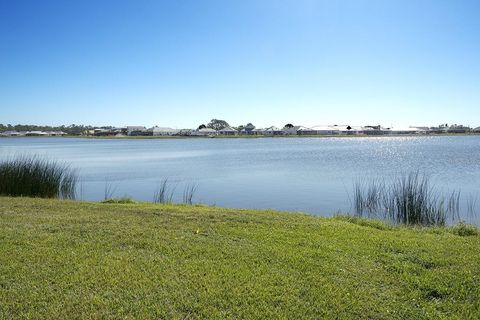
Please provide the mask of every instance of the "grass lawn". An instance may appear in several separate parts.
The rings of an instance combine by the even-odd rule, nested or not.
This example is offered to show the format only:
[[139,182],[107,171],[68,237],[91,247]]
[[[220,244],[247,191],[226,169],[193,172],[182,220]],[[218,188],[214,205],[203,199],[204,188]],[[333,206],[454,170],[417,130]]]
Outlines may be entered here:
[[459,229],[430,229],[390,228],[379,222],[341,218],[321,218],[299,214],[196,206],[140,204],[108,204],[66,201],[0,197],[0,319],[40,318],[59,319],[121,318],[236,319],[355,319],[480,319],[480,237],[474,230],[466,235]]

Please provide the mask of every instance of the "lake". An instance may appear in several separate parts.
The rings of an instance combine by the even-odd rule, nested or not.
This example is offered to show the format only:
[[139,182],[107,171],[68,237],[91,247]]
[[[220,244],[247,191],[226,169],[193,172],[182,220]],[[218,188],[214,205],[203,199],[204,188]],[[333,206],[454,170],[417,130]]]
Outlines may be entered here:
[[391,179],[401,174],[418,170],[429,175],[441,192],[461,190],[463,220],[477,223],[478,219],[466,214],[467,202],[480,208],[480,136],[430,136],[410,137],[266,138],[210,139],[206,138],[176,139],[111,139],[53,138],[0,138],[0,158],[22,154],[34,154],[66,162],[78,170],[81,181],[77,197],[86,200],[104,200],[106,185],[114,197],[130,196],[137,200],[152,201],[160,182],[167,178],[171,186],[177,187],[173,199],[181,203],[183,191],[187,185],[198,185],[193,201],[213,205],[243,208],[270,208],[329,216],[339,211],[345,212],[352,211],[351,197],[354,182],[364,179],[379,178]]

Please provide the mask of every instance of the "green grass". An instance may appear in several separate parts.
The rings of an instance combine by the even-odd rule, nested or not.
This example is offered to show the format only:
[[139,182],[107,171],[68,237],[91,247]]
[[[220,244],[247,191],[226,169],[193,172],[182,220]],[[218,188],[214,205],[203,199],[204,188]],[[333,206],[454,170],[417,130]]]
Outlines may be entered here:
[[0,198],[0,318],[5,319],[100,319],[171,319],[320,319],[478,319],[480,312],[480,237],[474,228],[418,228],[396,227],[357,218],[320,218],[306,215],[271,211],[240,210],[201,206],[146,204],[108,204],[41,199]]

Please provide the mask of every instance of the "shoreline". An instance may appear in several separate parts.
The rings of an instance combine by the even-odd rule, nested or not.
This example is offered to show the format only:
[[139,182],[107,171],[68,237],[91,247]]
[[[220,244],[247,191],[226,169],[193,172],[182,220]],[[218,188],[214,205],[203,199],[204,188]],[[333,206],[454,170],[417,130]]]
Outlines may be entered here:
[[429,137],[455,137],[476,136],[480,136],[480,133],[448,133],[444,134],[399,134],[377,135],[300,135],[276,135],[272,136],[264,135],[227,135],[205,136],[80,136],[73,135],[57,136],[0,136],[0,138],[11,139],[34,138],[69,138],[109,140],[140,140],[173,139],[171,140],[180,139],[266,139],[271,138],[275,139],[282,138],[293,139],[298,138],[302,139],[307,138],[367,138],[410,137],[422,138]]

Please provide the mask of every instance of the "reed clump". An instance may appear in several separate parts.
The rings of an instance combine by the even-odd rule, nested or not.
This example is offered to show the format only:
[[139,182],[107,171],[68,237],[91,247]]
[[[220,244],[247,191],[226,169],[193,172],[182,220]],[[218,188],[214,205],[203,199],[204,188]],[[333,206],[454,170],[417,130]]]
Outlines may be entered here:
[[22,196],[48,198],[74,199],[76,191],[77,177],[76,171],[70,168],[68,165],[35,156],[21,156],[10,159],[7,159],[0,162],[0,195],[9,196]]
[[[156,191],[154,193],[153,202],[156,203],[166,204],[170,204],[174,203],[174,199],[176,190],[178,185],[178,183],[173,184],[166,178],[161,180]],[[184,204],[191,205],[193,204],[193,199],[196,193],[198,188],[198,184],[186,184],[182,196],[182,201]]]
[[353,201],[355,215],[361,217],[365,216],[379,218],[392,221],[399,224],[410,225],[435,226],[442,226],[446,225],[447,221],[453,221],[459,217],[460,192],[454,191],[446,195],[441,193],[431,184],[429,179],[426,175],[422,175],[416,172],[395,177],[390,183],[383,180],[374,180],[366,183],[362,182],[358,182],[354,184]]

